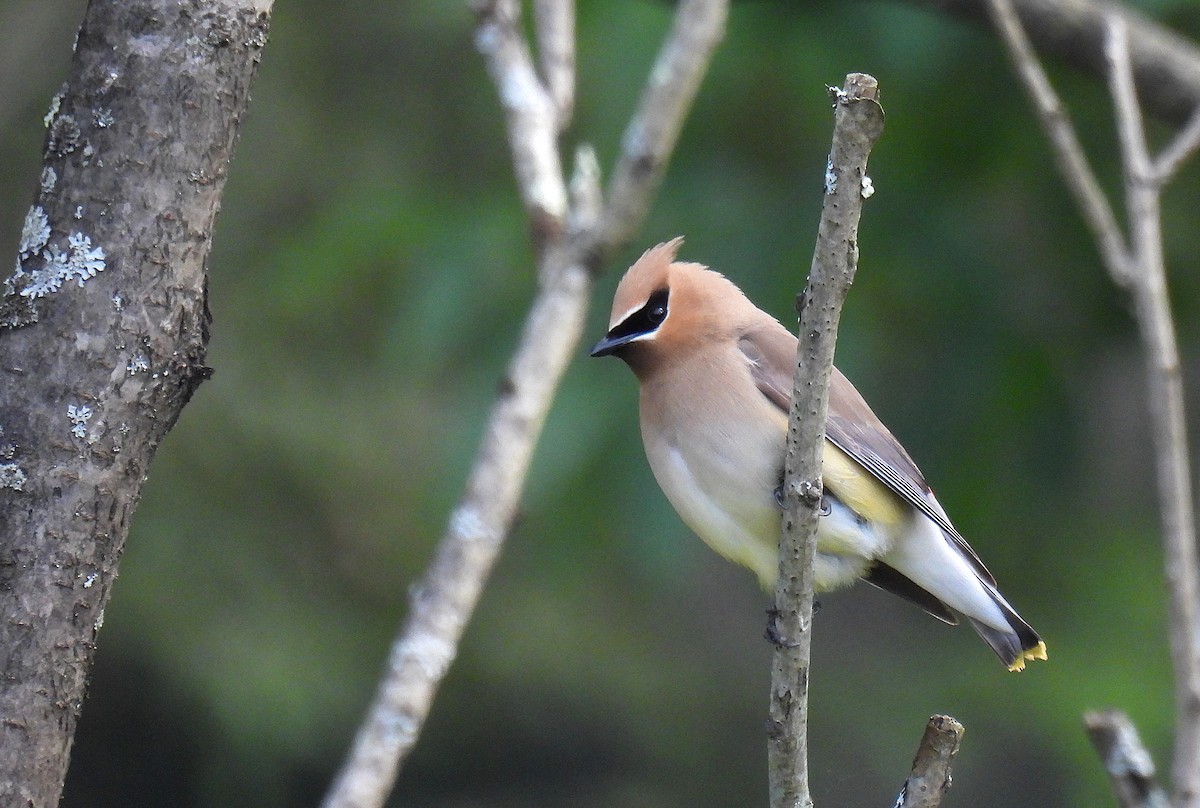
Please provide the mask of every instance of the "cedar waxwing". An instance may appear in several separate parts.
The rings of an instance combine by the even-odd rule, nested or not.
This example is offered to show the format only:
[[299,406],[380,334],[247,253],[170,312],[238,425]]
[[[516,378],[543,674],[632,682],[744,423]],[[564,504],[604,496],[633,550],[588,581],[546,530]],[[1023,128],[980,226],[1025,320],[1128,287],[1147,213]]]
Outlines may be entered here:
[[[649,249],[625,274],[616,291],[608,333],[591,350],[592,357],[616,355],[628,364],[639,380],[641,430],[647,457],[657,481],[685,523],[718,553],[753,570],[765,588],[773,588],[778,572],[778,544],[781,533],[781,490],[787,426],[798,339],[774,318],[754,306],[731,281],[701,265],[674,261],[681,238]],[[960,612],[1012,671],[1022,670],[1027,659],[1046,659],[1046,645],[999,593],[994,578],[951,523],[915,464],[846,378],[835,367],[831,378],[822,471],[824,492],[818,524],[814,582],[817,592],[847,586],[859,578],[908,600],[947,623],[956,624]]]

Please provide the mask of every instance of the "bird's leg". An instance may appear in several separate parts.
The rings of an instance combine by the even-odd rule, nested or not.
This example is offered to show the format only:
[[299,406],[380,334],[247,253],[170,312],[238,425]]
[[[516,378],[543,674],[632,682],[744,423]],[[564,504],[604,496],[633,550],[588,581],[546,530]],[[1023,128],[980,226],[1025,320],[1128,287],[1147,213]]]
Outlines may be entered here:
[[[778,629],[778,620],[780,613],[776,607],[772,606],[766,610],[768,617],[767,624],[764,630],[763,637],[777,647],[795,647],[795,643],[786,643],[781,636]],[[832,508],[828,495],[822,495],[818,516],[829,516]],[[773,491],[773,497],[778,507],[783,511],[784,505],[783,485],[782,481]],[[811,614],[816,615],[821,609],[821,602],[814,596]]]
[[778,622],[780,611],[773,606],[766,610],[767,616],[767,623],[763,633],[764,638],[776,647],[785,648],[791,648],[798,647],[796,643],[785,642],[779,631]]

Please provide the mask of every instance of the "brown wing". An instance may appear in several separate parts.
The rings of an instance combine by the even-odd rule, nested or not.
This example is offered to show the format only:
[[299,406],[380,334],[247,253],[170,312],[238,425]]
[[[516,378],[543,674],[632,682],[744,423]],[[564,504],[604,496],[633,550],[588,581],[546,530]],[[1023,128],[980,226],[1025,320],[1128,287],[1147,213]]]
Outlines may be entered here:
[[[835,367],[831,375],[826,429],[827,439],[852,458],[904,500],[931,518],[957,546],[980,575],[994,585],[995,580],[974,551],[950,522],[915,463],[844,375]],[[773,322],[745,330],[738,340],[739,347],[749,362],[752,377],[760,391],[784,412],[789,412],[796,355],[796,338],[779,323]]]

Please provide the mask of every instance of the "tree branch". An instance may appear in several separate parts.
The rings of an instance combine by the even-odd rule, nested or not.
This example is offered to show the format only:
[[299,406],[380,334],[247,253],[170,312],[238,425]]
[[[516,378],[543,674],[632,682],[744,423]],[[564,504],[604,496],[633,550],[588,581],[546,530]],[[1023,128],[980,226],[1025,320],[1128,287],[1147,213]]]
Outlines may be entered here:
[[1163,521],[1164,562],[1169,604],[1170,645],[1175,679],[1176,734],[1172,775],[1173,804],[1178,808],[1200,806],[1200,602],[1200,589],[1184,398],[1178,349],[1167,287],[1161,228],[1161,178],[1155,175],[1153,160],[1147,148],[1134,84],[1126,25],[1118,16],[1110,18],[1107,54],[1123,165],[1135,268],[1133,291],[1136,314],[1148,360],[1148,398],[1151,430],[1154,439],[1160,510]]
[[[325,799],[324,808],[379,808],[388,797],[401,763],[415,743],[513,519],[536,443],[563,372],[576,350],[599,257],[608,254],[638,226],[707,66],[711,45],[682,59],[680,52],[704,39],[715,44],[723,29],[728,0],[684,0],[631,127],[644,134],[637,146],[657,159],[611,192],[607,205],[602,206],[594,154],[586,147],[577,152],[575,175],[570,192],[562,185],[556,135],[563,123],[554,113],[553,89],[538,80],[526,45],[519,33],[517,0],[492,0],[479,6],[478,42],[505,105],[518,180],[538,246],[540,287],[493,408],[464,494],[453,513],[430,568],[412,592],[409,617],[393,645],[386,670],[348,758]],[[633,161],[627,141],[620,164]],[[551,36],[561,53],[561,32]],[[647,96],[661,103],[647,108]]]
[[591,272],[581,263],[562,264],[556,254],[542,266],[543,285],[531,309],[519,343],[493,408],[463,497],[452,514],[431,566],[411,593],[408,619],[390,652],[388,664],[366,721],[361,725],[347,761],[326,798],[325,808],[361,808],[384,805],[402,761],[415,743],[429,713],[436,690],[454,658],[461,636],[512,522],[534,448],[559,381],[579,341],[591,285]]
[[1163,151],[1155,162],[1153,173],[1156,181],[1162,184],[1167,182],[1176,174],[1182,166],[1200,147],[1200,105],[1189,121],[1176,137]]
[[538,57],[543,82],[555,109],[559,131],[564,130],[572,117],[575,82],[575,10],[573,0],[534,0],[533,6],[536,22],[535,29]]
[[729,4],[710,0],[682,0],[666,43],[655,62],[634,114],[622,137],[622,149],[613,172],[601,229],[606,239],[596,244],[598,265],[606,263],[611,254],[628,243],[644,218],[659,185],[667,162],[713,52],[723,37]]
[[1090,165],[1064,105],[1052,86],[1033,49],[1011,0],[988,0],[988,8],[993,22],[1005,45],[1014,67],[1039,115],[1066,186],[1075,199],[1115,282],[1125,289],[1131,283],[1128,249],[1112,208]]
[[929,720],[913,761],[911,773],[902,788],[894,808],[937,808],[951,785],[951,766],[965,732],[964,726],[952,717],[944,715],[934,715]]
[[558,107],[537,74],[530,51],[519,27],[520,4],[512,0],[483,0],[474,6],[477,15],[476,46],[483,55],[506,114],[508,133],[518,187],[538,249],[560,233],[567,210],[567,195],[558,152],[557,138],[560,128]]
[[1165,574],[1169,605],[1169,629],[1175,685],[1176,735],[1173,771],[1173,805],[1179,808],[1200,806],[1200,608],[1196,537],[1180,362],[1167,287],[1161,232],[1161,188],[1200,138],[1194,116],[1158,161],[1153,160],[1146,145],[1134,76],[1134,61],[1130,52],[1129,25],[1124,15],[1112,12],[1107,19],[1104,51],[1124,170],[1125,205],[1129,220],[1129,238],[1122,235],[1105,198],[1101,217],[1098,184],[1056,97],[1027,42],[1010,0],[989,0],[992,14],[1058,155],[1059,165],[1097,239],[1105,265],[1115,282],[1130,292],[1147,358],[1150,426],[1154,441],[1160,510],[1162,514]]
[[1113,789],[1121,808],[1166,808],[1169,804],[1165,793],[1155,780],[1155,769],[1152,758],[1142,743],[1135,727],[1122,711],[1113,710],[1099,712],[1091,711],[1084,715],[1085,729],[1110,777]]
[[883,112],[877,101],[877,81],[866,74],[849,74],[843,90],[831,89],[835,109],[833,138],[825,182],[825,197],[807,288],[796,298],[799,312],[799,341],[785,460],[783,533],[780,548],[780,572],[775,592],[774,623],[775,642],[769,715],[768,754],[771,808],[806,808],[812,804],[809,790],[807,760],[807,703],[817,515],[822,493],[821,470],[830,377],[841,310],[857,267],[857,230],[864,197],[869,196],[866,170],[868,155],[883,129]]

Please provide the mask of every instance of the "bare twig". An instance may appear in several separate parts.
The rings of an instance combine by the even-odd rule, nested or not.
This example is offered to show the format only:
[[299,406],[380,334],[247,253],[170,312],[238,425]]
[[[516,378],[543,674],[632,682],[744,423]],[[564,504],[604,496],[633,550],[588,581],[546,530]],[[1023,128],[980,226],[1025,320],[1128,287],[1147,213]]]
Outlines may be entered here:
[[1165,183],[1175,176],[1180,168],[1200,147],[1200,104],[1198,104],[1195,112],[1185,126],[1159,156],[1154,165],[1154,177],[1160,183]]
[[1079,206],[1114,280],[1122,287],[1128,287],[1130,271],[1128,251],[1112,208],[1088,162],[1065,107],[1050,83],[1033,49],[1010,0],[988,0],[988,8],[995,26],[1004,41],[1016,71],[1031,98],[1054,149],[1054,154],[1065,183]]
[[596,243],[602,264],[609,253],[625,245],[631,238],[642,220],[656,191],[669,155],[673,148],[712,53],[723,36],[729,3],[712,0],[682,0],[666,45],[659,54],[642,94],[636,111],[623,135],[622,148],[609,185],[609,198],[601,230],[609,240],[607,244]]
[[935,715],[929,719],[913,762],[911,771],[893,808],[937,808],[951,785],[951,766],[965,732],[963,725],[951,716]]
[[534,446],[560,378],[579,339],[590,290],[591,273],[579,263],[549,273],[527,319],[523,334],[488,422],[465,494],[453,513],[430,568],[411,593],[409,618],[391,650],[387,668],[366,722],[361,726],[348,760],[325,801],[326,808],[361,808],[381,806],[389,793],[402,760],[412,748],[430,710],[436,689],[456,654],[457,645],[508,530],[516,508]]
[[[1189,120],[1200,103],[1200,49],[1195,42],[1149,17],[1135,6],[1148,6],[1120,0],[1012,0],[1025,29],[1038,48],[1101,79],[1106,75],[1107,65],[1104,54],[1105,20],[1115,13],[1128,22],[1139,97],[1148,112],[1164,122],[1182,126]],[[907,0],[908,3],[987,22],[989,0]]]
[[[568,192],[561,175],[557,139],[571,93],[543,85],[535,72],[528,46],[519,31],[516,0],[492,0],[479,5],[478,43],[505,105],[516,173],[538,249],[540,288],[488,421],[465,493],[454,511],[431,566],[412,593],[410,614],[391,651],[388,666],[346,763],[325,799],[325,808],[379,808],[390,792],[401,762],[414,745],[512,521],[544,419],[570,357],[575,353],[599,257],[610,253],[641,221],[707,64],[711,46],[685,60],[678,57],[681,49],[697,44],[687,36],[701,28],[713,44],[719,40],[727,11],[727,0],[688,0],[682,4],[645,94],[661,102],[652,109],[643,104],[631,126],[646,134],[638,146],[657,160],[613,192],[607,205],[603,206],[594,152],[585,146],[577,152],[575,174]],[[546,53],[570,51],[560,31],[542,36],[542,60],[548,83],[564,80],[561,66],[548,66]],[[538,24],[561,25],[563,11],[546,11]],[[621,163],[637,159],[623,152]],[[671,66],[664,81],[664,60]]]
[[1147,149],[1133,80],[1126,26],[1118,16],[1110,17],[1107,53],[1111,68],[1111,84],[1125,176],[1125,186],[1136,272],[1133,291],[1137,317],[1148,358],[1150,424],[1155,447],[1160,510],[1162,514],[1165,570],[1169,602],[1169,631],[1175,682],[1176,733],[1172,774],[1174,806],[1200,806],[1200,611],[1196,540],[1180,360],[1170,306],[1162,247],[1160,183],[1153,173],[1153,161]]
[[561,232],[567,209],[567,195],[560,162],[557,141],[559,126],[558,111],[552,98],[538,77],[528,45],[519,28],[519,0],[482,0],[475,7],[479,22],[476,31],[476,46],[484,56],[507,116],[507,127],[518,186],[538,247]]
[[543,82],[555,108],[559,132],[566,127],[572,117],[575,82],[575,10],[573,0],[534,0],[533,9],[536,22],[535,30],[538,58]]
[[1169,601],[1169,628],[1175,684],[1176,736],[1173,770],[1173,805],[1177,808],[1200,806],[1200,612],[1196,536],[1179,355],[1170,307],[1162,247],[1161,188],[1200,140],[1196,114],[1158,161],[1153,160],[1146,144],[1125,17],[1114,12],[1107,17],[1105,53],[1124,171],[1125,206],[1129,217],[1129,239],[1122,235],[1106,199],[1098,199],[1099,185],[1056,96],[1029,46],[1010,0],[989,0],[991,12],[1053,144],[1064,176],[1095,235],[1104,263],[1115,282],[1130,292],[1147,358],[1150,426],[1154,441],[1160,510],[1162,514],[1166,588]]
[[821,467],[829,382],[841,309],[857,268],[857,228],[866,191],[866,166],[870,151],[883,129],[883,112],[876,100],[877,82],[866,74],[849,74],[844,89],[831,88],[835,110],[832,146],[826,173],[824,204],[808,284],[797,300],[800,316],[797,368],[794,379],[785,464],[783,534],[780,549],[780,573],[775,592],[775,642],[771,691],[768,751],[770,805],[774,808],[806,808],[811,805],[807,765],[807,703],[817,511],[822,496]]
[[1085,728],[1110,777],[1113,789],[1121,808],[1168,808],[1167,795],[1156,782],[1153,760],[1143,745],[1134,726],[1122,711],[1087,712],[1084,717]]

